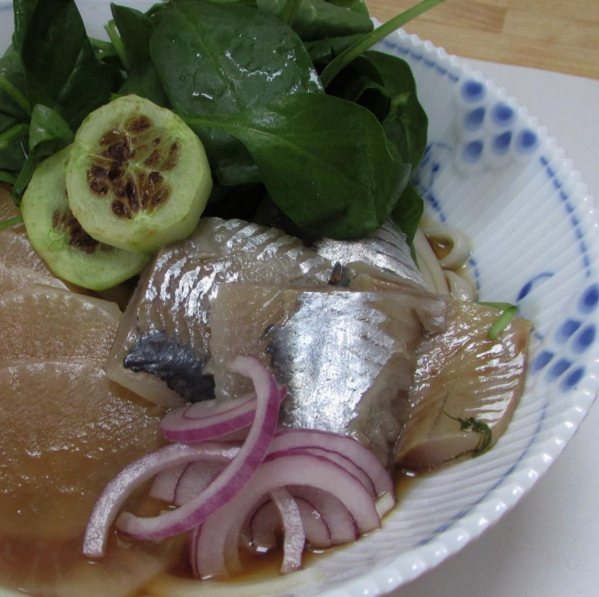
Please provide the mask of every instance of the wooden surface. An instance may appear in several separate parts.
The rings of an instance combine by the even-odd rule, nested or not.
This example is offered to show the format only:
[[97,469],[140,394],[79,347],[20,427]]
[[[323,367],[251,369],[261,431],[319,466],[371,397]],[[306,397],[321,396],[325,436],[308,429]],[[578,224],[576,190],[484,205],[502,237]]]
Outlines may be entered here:
[[[405,30],[446,49],[450,54],[477,59],[537,68],[599,79],[599,0],[446,0],[446,2],[408,24]],[[417,0],[366,0],[372,14],[383,22],[415,4]]]

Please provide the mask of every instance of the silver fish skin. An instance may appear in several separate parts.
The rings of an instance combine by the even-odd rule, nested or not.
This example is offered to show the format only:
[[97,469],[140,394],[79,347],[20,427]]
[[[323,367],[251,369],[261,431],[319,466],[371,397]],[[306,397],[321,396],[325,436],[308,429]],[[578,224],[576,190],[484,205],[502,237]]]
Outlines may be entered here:
[[213,397],[213,383],[211,377],[204,374],[204,367],[209,357],[210,328],[209,323],[210,305],[223,285],[239,282],[320,286],[328,284],[333,267],[329,261],[303,246],[301,241],[278,230],[239,220],[224,220],[216,218],[204,218],[194,234],[184,241],[162,249],[143,276],[121,322],[116,340],[106,365],[108,377],[153,402],[169,406],[179,404],[184,400],[198,400]]
[[397,279],[408,280],[424,287],[424,281],[422,275],[413,260],[405,234],[389,219],[381,228],[362,239],[352,240],[344,240],[322,239],[316,242],[312,248],[321,256],[355,271],[368,271],[377,277],[383,277],[392,281]]
[[401,428],[396,413],[409,390],[416,361],[416,350],[426,330],[437,331],[444,329],[445,303],[443,299],[421,292],[419,296],[397,292],[357,292],[329,287],[325,289],[280,288],[235,284],[222,288],[212,306],[211,369],[215,375],[217,398],[224,399],[242,395],[251,389],[243,379],[227,371],[226,364],[238,353],[253,354],[274,371],[278,381],[287,387],[288,397],[283,403],[280,422],[288,427],[316,429],[351,435],[371,449],[383,463],[388,464],[390,451]]
[[492,447],[505,431],[524,389],[525,372],[527,365],[527,347],[532,323],[518,317],[495,339],[489,338],[488,331],[500,313],[497,309],[470,302],[463,302],[448,298],[447,329],[442,333],[428,337],[419,348],[416,371],[404,413],[405,423],[394,450],[396,463],[403,468],[416,471],[433,470],[457,459],[475,456],[482,446],[483,434],[469,429],[462,429],[461,421],[474,420],[487,426],[486,433],[490,433],[488,448]]

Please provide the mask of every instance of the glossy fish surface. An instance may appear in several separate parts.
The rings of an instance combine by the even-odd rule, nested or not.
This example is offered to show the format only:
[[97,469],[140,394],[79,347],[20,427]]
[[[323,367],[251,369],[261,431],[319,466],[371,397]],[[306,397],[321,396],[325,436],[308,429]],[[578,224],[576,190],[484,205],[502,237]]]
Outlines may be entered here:
[[[495,339],[488,338],[489,329],[499,315],[499,310],[487,306],[448,299],[447,331],[426,338],[418,350],[418,360],[414,379],[408,398],[407,422],[401,433],[395,449],[395,462],[403,467],[412,470],[430,470],[464,456],[477,455],[482,447],[490,448],[504,432],[523,391],[527,357],[527,346],[531,323],[518,317]],[[485,427],[473,428],[473,423],[483,423]]]
[[216,218],[204,218],[192,236],[184,241],[162,249],[151,266],[145,271],[120,325],[114,348],[108,360],[106,371],[110,378],[157,404],[174,405],[184,400],[196,401],[212,397],[215,390],[212,377],[203,373],[209,354],[210,328],[209,324],[210,304],[224,285],[237,282],[321,286],[327,285],[334,267],[329,261],[303,246],[300,240],[278,230],[238,220],[223,220]]
[[366,445],[385,463],[400,430],[396,412],[407,396],[416,362],[416,350],[426,331],[435,332],[445,329],[445,301],[428,293],[358,292],[330,287],[321,289],[287,288],[234,284],[222,287],[211,308],[211,369],[215,377],[217,397],[223,399],[241,395],[251,389],[244,380],[228,372],[226,365],[237,353],[254,354],[274,371],[278,381],[286,386],[288,395],[282,406],[281,423],[289,427],[316,429],[351,435]]
[[405,235],[392,221],[388,220],[381,228],[362,239],[352,240],[343,240],[321,239],[312,246],[316,252],[334,263],[338,263],[354,271],[369,271],[378,277],[382,277],[392,280],[400,279],[409,280],[423,286],[424,282],[421,274],[414,262]]

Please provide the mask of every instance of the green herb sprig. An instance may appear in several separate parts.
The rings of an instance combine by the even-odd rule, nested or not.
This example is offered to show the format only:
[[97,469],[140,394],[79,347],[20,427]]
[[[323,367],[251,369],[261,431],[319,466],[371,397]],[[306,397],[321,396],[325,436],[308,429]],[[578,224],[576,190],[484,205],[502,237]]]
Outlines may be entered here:
[[500,333],[506,329],[512,321],[518,314],[518,306],[508,303],[482,302],[478,304],[495,308],[501,310],[500,314],[490,328],[488,332],[488,337],[493,340],[497,339]]
[[453,416],[444,411],[444,414],[451,419],[460,423],[460,427],[461,431],[471,431],[480,435],[479,441],[475,448],[463,452],[451,458],[444,461],[445,463],[457,460],[465,456],[471,455],[474,458],[482,455],[490,449],[492,441],[492,432],[488,425],[472,417],[465,419]]

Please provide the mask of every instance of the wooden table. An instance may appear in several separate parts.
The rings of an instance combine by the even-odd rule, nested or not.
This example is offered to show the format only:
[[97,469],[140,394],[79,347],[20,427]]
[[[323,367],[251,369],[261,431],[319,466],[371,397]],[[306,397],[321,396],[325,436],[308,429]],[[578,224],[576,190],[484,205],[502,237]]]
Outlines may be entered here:
[[[405,30],[446,49],[449,53],[470,58],[537,68],[599,79],[599,0],[449,0],[407,25]],[[417,0],[366,0],[372,15],[384,21],[415,4]]]

